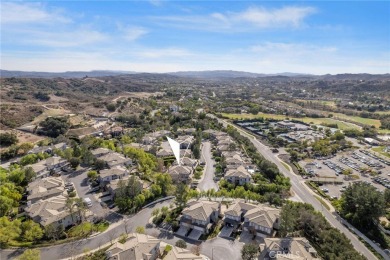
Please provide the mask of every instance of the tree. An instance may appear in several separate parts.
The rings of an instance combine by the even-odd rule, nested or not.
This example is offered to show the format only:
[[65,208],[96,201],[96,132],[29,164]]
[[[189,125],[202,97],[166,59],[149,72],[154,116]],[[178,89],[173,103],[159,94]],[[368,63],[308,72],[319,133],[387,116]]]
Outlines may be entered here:
[[42,238],[44,233],[42,229],[39,224],[31,220],[29,220],[22,223],[22,236],[24,240],[33,242]]
[[390,191],[389,189],[385,189],[384,194],[384,199],[386,204],[389,205],[390,205]]
[[138,194],[134,199],[134,205],[138,210],[145,202],[145,196],[142,194]]
[[94,164],[96,169],[99,170],[100,170],[104,169],[106,165],[105,161],[101,160],[102,159],[98,159],[94,162],[96,163]]
[[40,260],[40,253],[39,249],[27,249],[23,252],[24,253],[17,258],[19,260]]
[[21,224],[20,220],[15,220],[11,222],[6,216],[0,218],[0,247],[2,247],[6,246],[8,242],[12,239],[16,239],[16,238],[20,237],[21,231],[21,227],[20,229]]
[[195,145],[193,149],[193,154],[196,159],[199,159],[200,157],[200,149],[198,145]]
[[113,112],[116,110],[116,107],[114,103],[109,103],[111,104],[107,104],[106,107],[108,111]]
[[20,165],[24,166],[27,165],[36,163],[38,160],[38,156],[35,154],[30,154],[23,156],[20,160]]
[[70,162],[71,167],[74,169],[75,169],[79,166],[80,162],[80,159],[76,157],[72,157],[69,162]]
[[280,218],[280,232],[283,237],[289,234],[294,231],[295,223],[294,210],[295,212],[294,206],[293,208],[291,204],[285,204],[282,208]]
[[187,245],[186,242],[184,240],[180,239],[181,240],[176,241],[175,246],[181,248],[185,249],[186,247],[187,249]]
[[241,256],[243,260],[251,260],[258,256],[259,251],[258,246],[257,246],[254,244],[245,244],[242,249],[241,252]]
[[10,212],[13,207],[14,200],[6,196],[4,196],[0,195],[0,216],[4,216],[6,215]]
[[193,245],[195,246],[191,247],[191,252],[196,255],[199,256],[201,252],[201,244],[197,245]]
[[175,201],[176,205],[180,208],[182,208],[186,205],[188,198],[188,188],[185,184],[181,183],[176,187],[175,198],[176,196]]
[[70,126],[70,125],[67,118],[63,117],[49,117],[40,123],[40,126],[43,128],[38,130],[38,134],[41,134],[46,135],[50,137],[57,137],[60,135],[65,134],[68,130]]
[[92,180],[92,181],[97,179],[98,175],[98,173],[96,171],[92,170],[87,173],[88,178]]
[[145,234],[145,227],[141,226],[137,226],[136,231],[136,233],[141,234]]
[[341,198],[341,214],[355,225],[359,227],[363,227],[367,228],[373,225],[374,221],[378,222],[380,217],[384,212],[385,206],[385,202],[384,195],[373,186],[367,183],[360,182],[348,186]]
[[28,183],[32,181],[36,176],[36,174],[32,168],[31,167],[27,167],[26,169],[25,167],[25,182]]
[[17,143],[18,141],[18,139],[15,133],[5,132],[7,133],[0,133],[0,145],[3,146],[9,146]]
[[63,225],[61,225],[49,224],[49,225],[45,227],[45,236],[50,239],[58,240],[64,233],[64,229]]

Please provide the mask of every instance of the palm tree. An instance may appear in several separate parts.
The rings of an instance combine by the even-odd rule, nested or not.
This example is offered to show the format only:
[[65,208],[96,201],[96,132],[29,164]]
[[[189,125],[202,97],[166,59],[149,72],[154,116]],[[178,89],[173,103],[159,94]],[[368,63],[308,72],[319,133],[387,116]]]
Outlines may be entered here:
[[74,209],[73,211],[74,205],[74,200],[75,199],[71,198],[68,197],[66,201],[66,205],[65,205],[69,212],[71,216],[72,220],[73,224],[74,222],[74,215],[73,217]]

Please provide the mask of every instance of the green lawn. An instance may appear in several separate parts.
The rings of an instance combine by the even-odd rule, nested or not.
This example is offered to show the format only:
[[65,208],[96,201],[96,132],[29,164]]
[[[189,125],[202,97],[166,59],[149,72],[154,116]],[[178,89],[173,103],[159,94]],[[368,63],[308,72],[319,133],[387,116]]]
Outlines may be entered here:
[[298,118],[290,117],[283,115],[272,114],[262,113],[258,113],[257,115],[249,114],[236,114],[222,113],[222,116],[226,117],[230,119],[251,119],[262,118],[279,120],[283,120],[288,118],[291,119],[304,122],[304,123],[321,125],[328,124],[337,124],[339,129],[341,130],[350,129],[359,129],[359,127],[355,125],[344,122],[339,121],[331,118],[312,118],[308,117]]
[[69,237],[85,237],[92,233],[93,232],[102,232],[106,230],[108,228],[109,224],[108,222],[101,222],[97,224],[93,224],[89,222],[84,222],[80,224],[71,228],[67,233]]
[[290,166],[286,163],[282,161],[281,160],[282,165],[289,171],[290,171]]
[[376,119],[365,118],[356,116],[349,116],[344,114],[338,113],[333,113],[334,116],[339,118],[342,119],[348,120],[359,123],[367,125],[373,125],[377,128],[378,128],[382,125],[381,124],[380,120]]
[[298,101],[306,103],[310,102],[315,103],[321,104],[324,105],[331,107],[336,107],[336,103],[334,101],[324,100],[305,100],[299,99],[296,101]]
[[331,210],[330,209],[329,205],[320,197],[315,195],[314,196],[327,210]]

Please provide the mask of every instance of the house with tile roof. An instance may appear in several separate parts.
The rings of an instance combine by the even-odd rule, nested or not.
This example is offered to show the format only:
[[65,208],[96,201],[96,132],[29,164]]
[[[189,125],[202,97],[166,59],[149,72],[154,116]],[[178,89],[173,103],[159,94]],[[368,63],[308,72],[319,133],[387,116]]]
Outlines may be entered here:
[[99,178],[101,185],[105,185],[103,184],[109,182],[113,180],[120,179],[122,179],[129,174],[129,170],[122,166],[118,165],[109,169],[100,170],[99,173]]
[[250,209],[244,214],[244,218],[243,229],[244,231],[248,231],[254,235],[261,237],[270,236],[273,234],[274,230],[279,230],[280,220],[280,214],[281,210],[274,208],[262,205],[258,205],[257,207]]
[[53,171],[59,171],[60,169],[68,164],[68,161],[58,156],[54,156],[40,161],[34,164],[33,164],[26,167],[31,167],[36,174],[36,179],[43,178],[50,176],[50,172]]
[[127,158],[121,154],[120,154],[116,152],[112,152],[108,153],[97,158],[100,160],[104,161],[109,168],[111,168],[117,166],[127,166],[132,164],[132,160],[129,158]]
[[182,212],[182,215],[180,219],[180,226],[186,229],[192,229],[197,231],[201,234],[206,234],[210,231],[211,226],[217,222],[220,214],[221,206],[219,202],[205,201],[190,201],[187,205]]
[[244,166],[239,166],[238,168],[234,169],[228,169],[224,176],[224,180],[225,179],[229,182],[238,185],[243,185],[251,182],[252,178],[251,174],[247,171]]
[[259,259],[272,260],[274,259],[279,260],[315,260],[319,259],[317,252],[307,239],[302,237],[289,237],[287,238],[265,238],[263,244],[260,244],[260,249],[261,253]]
[[64,181],[59,177],[49,177],[42,179],[38,179],[28,184],[27,188],[28,198],[27,196],[27,201],[32,204],[40,200],[44,200],[53,197],[65,194],[65,192]]
[[91,150],[91,152],[95,157],[99,157],[107,154],[114,151],[111,150],[106,148],[97,148],[93,150]]
[[195,255],[188,250],[174,246],[172,246],[172,248],[163,259],[166,260],[203,260],[205,259],[201,256],[199,256]]
[[232,224],[234,228],[237,228],[244,220],[244,216],[247,211],[257,207],[258,206],[253,204],[242,202],[244,201],[236,201],[235,203],[230,206],[229,207],[224,213],[224,223]]
[[134,233],[135,234],[130,234],[125,243],[116,242],[116,243],[106,250],[106,255],[107,259],[112,260],[154,260],[158,259],[160,253],[160,249],[159,251],[161,241],[158,239],[149,235]]
[[25,209],[26,214],[33,220],[41,225],[45,227],[51,224],[55,226],[61,225],[65,228],[72,225],[77,223],[79,221],[79,217],[77,213],[73,213],[71,214],[66,206],[66,202],[67,198],[62,195],[52,197],[45,200],[40,200],[35,203],[28,205]]
[[191,181],[191,176],[193,172],[193,168],[183,165],[173,165],[175,166],[171,166],[168,170],[169,175],[170,174],[173,181],[173,182],[180,183],[182,182],[187,183]]

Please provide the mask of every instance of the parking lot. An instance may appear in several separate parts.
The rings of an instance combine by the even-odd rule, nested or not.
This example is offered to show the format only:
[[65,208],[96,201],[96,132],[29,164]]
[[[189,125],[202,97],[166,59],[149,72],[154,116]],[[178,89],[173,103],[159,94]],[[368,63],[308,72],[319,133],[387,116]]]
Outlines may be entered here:
[[[320,187],[331,197],[340,197],[344,189],[350,184],[354,182],[361,181],[369,183],[378,189],[382,191],[390,187],[390,161],[385,158],[377,156],[373,153],[367,150],[357,150],[353,151],[340,153],[333,157],[323,160],[312,160],[309,162],[301,162],[302,167],[305,167],[307,172],[313,176],[312,179],[323,177],[340,181],[340,184],[324,184]],[[347,176],[342,173],[346,169],[350,169],[351,175]],[[369,174],[373,171],[377,172],[379,178],[374,179],[376,176]]]
[[91,200],[92,204],[89,208],[91,212],[93,217],[105,217],[109,212],[109,208],[103,208],[100,204],[99,194],[91,191],[94,189],[89,185],[88,181],[87,172],[90,170],[87,168],[78,167],[80,168],[76,171],[71,171],[67,173],[62,175],[63,180],[67,183],[72,183],[78,196],[83,199],[88,198]]

